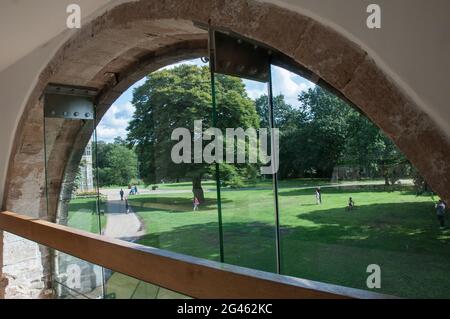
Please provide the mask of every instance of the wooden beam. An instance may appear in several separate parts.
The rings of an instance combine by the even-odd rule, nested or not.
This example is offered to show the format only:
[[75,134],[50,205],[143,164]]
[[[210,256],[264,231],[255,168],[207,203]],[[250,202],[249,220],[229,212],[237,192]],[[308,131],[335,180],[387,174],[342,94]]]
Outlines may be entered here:
[[299,298],[392,298],[392,297],[366,291],[274,274],[187,256],[120,240],[109,238],[41,220],[9,212],[1,212],[0,217],[0,229],[87,261],[161,287],[195,298],[219,298],[223,299],[232,298],[283,298],[288,299]]

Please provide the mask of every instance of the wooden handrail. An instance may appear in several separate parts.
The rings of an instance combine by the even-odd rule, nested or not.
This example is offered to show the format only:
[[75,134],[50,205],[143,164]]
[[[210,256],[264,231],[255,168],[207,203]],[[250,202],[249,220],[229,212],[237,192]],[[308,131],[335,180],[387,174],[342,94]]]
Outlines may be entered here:
[[194,298],[287,298],[378,298],[391,298],[393,297],[367,291],[339,286],[274,274],[183,255],[120,240],[110,238],[10,212],[1,212],[0,217],[0,229],[84,260],[124,274]]

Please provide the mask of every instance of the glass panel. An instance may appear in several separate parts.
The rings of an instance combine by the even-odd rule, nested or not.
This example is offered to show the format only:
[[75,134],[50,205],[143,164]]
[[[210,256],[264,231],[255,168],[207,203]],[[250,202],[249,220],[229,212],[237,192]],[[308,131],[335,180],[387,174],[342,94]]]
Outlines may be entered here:
[[53,250],[55,258],[55,264],[53,278],[56,298],[61,299],[102,299],[104,295],[103,286],[103,268],[67,254]]
[[428,190],[414,169],[388,138],[362,114],[334,95],[281,68],[273,67],[275,99],[275,114],[277,126],[281,129],[279,187],[279,197],[281,228],[282,273],[288,275],[404,297],[449,297],[450,285],[446,278],[450,255],[448,248],[450,241],[447,231],[439,229],[434,204],[438,199]]
[[[219,260],[216,188],[211,164],[194,162],[195,150],[193,145],[199,138],[199,133],[211,126],[211,93],[209,69],[198,59],[164,68],[149,75],[126,91],[114,104],[99,123],[98,134],[98,152],[100,192],[104,201],[104,209],[107,222],[104,231],[105,236],[129,240],[145,245],[214,260]],[[177,158],[172,158],[172,149],[181,141],[187,142],[187,147],[174,153]],[[196,132],[193,125],[200,122],[203,128]],[[181,164],[178,157],[186,155]],[[202,151],[202,143],[197,150]]]
[[[223,223],[224,262],[256,269],[274,272],[276,271],[275,230],[274,215],[274,195],[272,185],[272,175],[262,175],[260,169],[262,163],[251,161],[249,156],[252,151],[257,152],[256,148],[252,150],[248,142],[247,129],[253,129],[256,134],[260,133],[259,128],[268,128],[268,101],[253,101],[248,95],[247,88],[267,92],[267,85],[257,82],[224,75],[216,75],[216,89],[218,121],[217,125],[225,135],[225,162],[220,165],[221,201]],[[239,130],[243,133],[239,140],[232,135]],[[266,143],[270,144],[269,136]],[[231,134],[226,134],[228,129]],[[231,155],[231,159],[226,157]]]
[[[107,218],[100,213],[97,180],[95,148],[96,140],[94,115],[90,114],[89,118],[70,118],[70,115],[58,117],[63,111],[65,97],[61,97],[59,106],[48,102],[46,108],[53,107],[52,111],[46,110],[46,115],[44,119],[45,131],[45,148],[47,196],[47,220],[85,231],[100,234]],[[102,279],[103,268],[99,267],[65,254],[57,252],[52,252],[52,275],[56,284],[55,288],[58,297],[83,298],[97,298],[103,294]],[[76,292],[65,286],[67,275],[73,271],[80,271],[80,285]],[[66,143],[72,136],[76,136],[72,143]]]
[[[120,273],[105,269],[99,266],[61,252],[53,250],[53,253],[57,256],[60,263],[58,264],[57,275],[53,276],[55,298],[62,299],[191,299],[189,297],[155,285],[138,280]],[[105,284],[103,289],[103,278],[105,278]]]
[[106,271],[107,276],[106,287],[106,298],[111,299],[191,299],[189,297],[167,289],[148,283],[136,279],[117,272],[108,271]]
[[[95,133],[93,133],[95,126],[94,120],[80,120],[45,117],[46,168],[47,190],[47,208],[49,220],[78,229],[95,233],[100,233],[102,227],[105,223],[105,215],[98,215],[98,196],[96,172],[95,143]],[[74,144],[67,144],[67,135],[81,129],[82,133],[77,136]],[[67,158],[61,160],[61,154],[67,154]],[[63,160],[67,160],[67,165],[63,166]]]

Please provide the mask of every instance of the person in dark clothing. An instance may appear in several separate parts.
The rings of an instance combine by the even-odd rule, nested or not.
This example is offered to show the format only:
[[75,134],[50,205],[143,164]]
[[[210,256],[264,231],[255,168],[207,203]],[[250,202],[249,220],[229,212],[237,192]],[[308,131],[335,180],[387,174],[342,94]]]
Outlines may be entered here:
[[355,208],[355,203],[352,198],[351,196],[349,199],[349,200],[347,208],[347,210],[353,210],[354,206]]
[[126,196],[125,201],[125,206],[126,214],[128,214],[130,210],[129,207],[128,199]]
[[439,200],[439,202],[435,205],[437,217],[440,224],[440,227],[441,229],[445,228],[445,212],[446,206],[443,200]]
[[120,196],[122,202],[124,199],[124,192],[122,188],[119,193],[120,193]]

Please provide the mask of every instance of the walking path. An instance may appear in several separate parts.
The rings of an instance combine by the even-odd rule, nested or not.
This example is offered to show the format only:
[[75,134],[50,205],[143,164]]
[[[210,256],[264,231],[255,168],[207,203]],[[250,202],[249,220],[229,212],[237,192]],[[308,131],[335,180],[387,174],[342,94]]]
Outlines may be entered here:
[[107,195],[106,210],[106,214],[107,220],[105,229],[103,233],[106,236],[129,241],[133,241],[145,234],[145,229],[138,217],[132,210],[131,205],[129,208],[129,213],[126,212],[125,201],[120,200],[119,190],[112,189],[110,190],[102,190],[102,194]]

